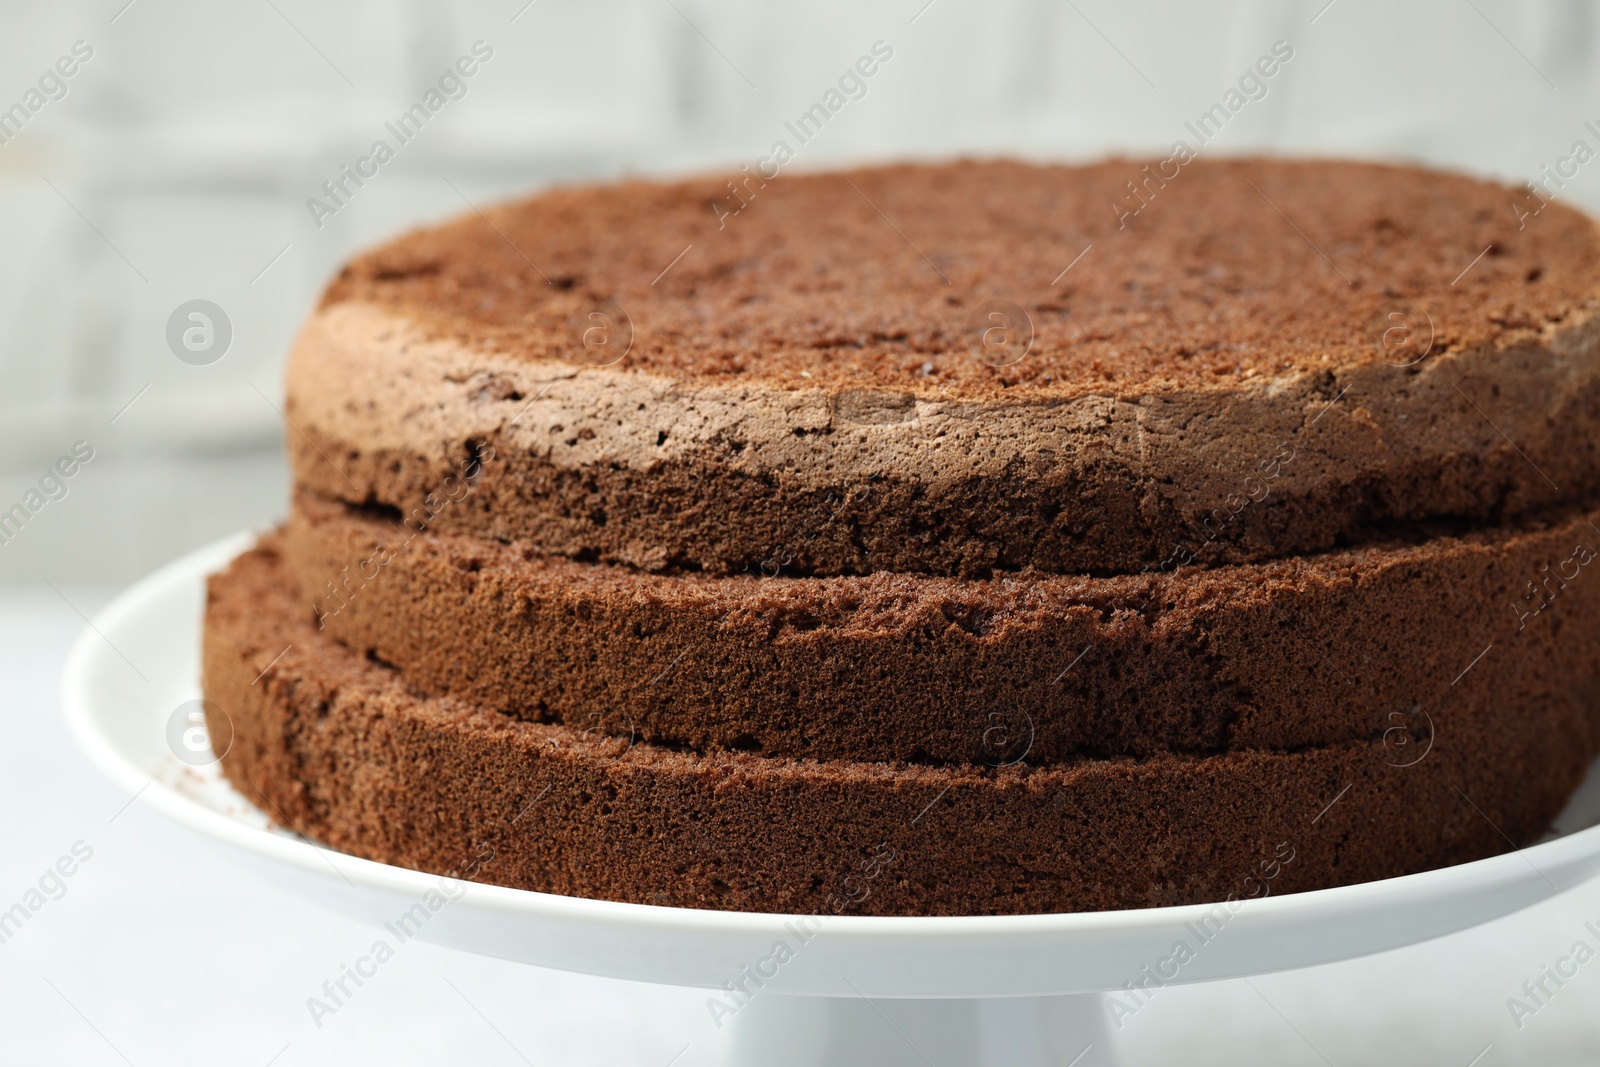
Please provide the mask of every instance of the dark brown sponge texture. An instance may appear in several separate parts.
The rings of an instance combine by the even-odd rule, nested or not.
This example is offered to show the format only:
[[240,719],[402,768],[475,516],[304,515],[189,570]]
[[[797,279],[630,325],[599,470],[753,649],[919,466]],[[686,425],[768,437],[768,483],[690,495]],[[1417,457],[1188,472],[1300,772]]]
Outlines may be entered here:
[[[738,218],[719,221],[711,205],[728,199],[727,177],[563,188],[413,232],[353,260],[327,290],[322,303],[374,302],[426,320],[437,332],[534,359],[573,355],[572,315],[609,299],[626,309],[636,334],[623,368],[689,382],[743,380],[925,390],[942,386],[954,396],[1061,395],[1105,386],[1209,385],[1346,362],[1402,361],[1378,345],[1396,310],[1426,305],[1439,349],[1531,339],[1591,302],[1600,283],[1600,237],[1581,212],[1549,203],[1535,225],[1520,226],[1509,205],[1526,191],[1437,170],[1351,162],[1244,159],[1192,162],[1127,223],[1111,206],[1137,206],[1126,185],[1141,178],[1145,161],[1115,160],[1074,167],[974,161],[780,177],[759,189]],[[972,312],[990,297],[1023,305],[1035,319],[1035,341],[1025,360],[995,367],[970,355]],[[1070,273],[1061,273],[1090,244],[1094,247]]]
[[[352,262],[327,291],[314,323],[356,308],[382,309],[398,327],[354,343],[390,383],[416,372],[411,331],[483,356],[400,397],[341,396],[351,413],[378,404],[387,422],[419,425],[414,440],[381,442],[305,412],[320,384],[291,378],[289,444],[298,480],[329,495],[412,510],[455,463],[486,448],[496,454],[475,494],[442,520],[453,531],[534,543],[552,553],[664,571],[734,573],[771,566],[797,576],[898,571],[978,577],[1030,568],[1055,573],[1127,573],[1179,561],[1251,562],[1337,547],[1397,522],[1444,516],[1489,521],[1600,491],[1600,383],[1594,376],[1600,233],[1589,219],[1557,203],[1522,227],[1510,207],[1525,192],[1440,171],[1343,161],[1197,160],[1153,183],[1143,162],[1116,160],[1080,167],[968,162],[783,177],[746,191],[747,208],[721,221],[712,206],[731,198],[724,179],[560,189],[407,235]],[[994,300],[1016,307],[1032,346],[1000,366],[973,352]],[[619,361],[592,367],[573,327],[603,306],[632,340]],[[1113,205],[1137,206],[1128,183],[1145,188],[1145,206],[1129,221]],[[427,421],[448,400],[454,439]]]
[[1280,750],[1381,737],[1398,715],[1428,717],[1442,731],[1551,687],[1600,678],[1599,513],[1567,512],[1511,526],[1260,564],[1111,578],[1029,575],[982,581],[890,574],[824,579],[655,575],[543,556],[529,546],[440,533],[303,492],[297,496],[283,549],[301,601],[340,642],[395,666],[422,693],[454,696],[515,717],[677,745],[819,759],[1050,763],[1087,756]]
[[505,716],[458,699],[419,697],[393,670],[322,635],[283,571],[280,538],[270,537],[209,582],[203,667],[205,692],[235,736],[222,766],[232,782],[281,822],[335,849],[420,870],[450,874],[491,853],[473,877],[514,887],[632,902],[719,909],[893,915],[1005,914],[1154,906],[1317,888],[1388,877],[1479,858],[1537,838],[1580,779],[1595,745],[1580,695],[1558,684],[1549,694],[1456,721],[1435,736],[1425,756],[1405,766],[1382,740],[1345,742],[1287,752],[1070,761],[1057,766],[984,768],[784,759],[741,753],[699,755]]

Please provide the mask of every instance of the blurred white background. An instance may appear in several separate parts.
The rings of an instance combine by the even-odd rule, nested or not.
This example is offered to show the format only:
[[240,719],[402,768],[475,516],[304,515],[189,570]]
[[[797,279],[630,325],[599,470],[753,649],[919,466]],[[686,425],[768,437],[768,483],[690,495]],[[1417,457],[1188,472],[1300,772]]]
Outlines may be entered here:
[[[1585,0],[1334,0],[1124,4],[1103,0],[911,0],[786,4],[706,0],[229,0],[0,2],[0,110],[21,101],[79,40],[94,53],[0,148],[0,511],[21,499],[48,463],[87,440],[96,458],[0,552],[0,801],[8,815],[0,860],[0,902],[10,902],[76,838],[101,849],[67,898],[0,949],[0,1062],[268,1063],[376,1062],[666,1063],[702,1008],[695,994],[558,976],[424,948],[327,1035],[309,1027],[301,1002],[364,933],[251,882],[136,805],[110,823],[125,798],[93,775],[67,742],[52,691],[68,637],[114,588],[208,540],[281,514],[287,490],[278,413],[282,361],[298,322],[344,257],[399,230],[552,183],[714,169],[752,162],[877,39],[890,43],[895,57],[803,153],[797,166],[965,154],[1071,159],[1161,153],[1277,39],[1291,42],[1296,57],[1206,151],[1346,155],[1439,164],[1520,183],[1537,177],[1600,123],[1600,12]],[[1262,982],[1276,1009],[1241,982],[1167,992],[1128,1038],[1133,1063],[1419,1063],[1490,1063],[1600,1063],[1600,963],[1519,1032],[1503,1002],[1600,915],[1600,893],[1588,888],[1516,919],[1413,951]],[[390,164],[319,230],[305,203],[480,38],[494,57]],[[191,298],[220,304],[234,327],[227,356],[205,367],[178,361],[164,339],[169,314]],[[491,1034],[440,985],[441,972],[478,993],[518,1047]],[[1559,196],[1600,211],[1600,167],[1584,168]]]

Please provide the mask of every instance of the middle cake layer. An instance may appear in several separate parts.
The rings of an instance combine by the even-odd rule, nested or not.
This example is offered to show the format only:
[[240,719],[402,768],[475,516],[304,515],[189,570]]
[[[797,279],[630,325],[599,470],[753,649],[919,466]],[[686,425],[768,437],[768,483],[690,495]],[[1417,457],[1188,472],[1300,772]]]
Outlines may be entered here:
[[358,509],[302,491],[296,498],[284,550],[308,609],[337,640],[403,670],[407,683],[428,695],[450,694],[522,718],[701,749],[733,749],[820,759],[1003,763],[1058,761],[1072,756],[1274,750],[1390,736],[1404,739],[1550,687],[1593,688],[1600,675],[1600,578],[1590,573],[1600,513],[1577,511],[1490,530],[1261,564],[1108,578],[1040,576],[977,581],[886,573],[840,578],[661,576],[543,556],[529,546],[417,530],[390,513]]

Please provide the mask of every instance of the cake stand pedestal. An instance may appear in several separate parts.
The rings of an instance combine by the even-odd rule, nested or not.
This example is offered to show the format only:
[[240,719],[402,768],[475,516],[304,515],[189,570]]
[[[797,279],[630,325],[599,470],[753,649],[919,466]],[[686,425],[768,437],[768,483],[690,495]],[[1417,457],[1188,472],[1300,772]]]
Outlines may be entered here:
[[981,999],[880,999],[778,995],[753,999],[730,1024],[731,1037],[725,1062],[731,1066],[810,1067],[858,1063],[884,1067],[1103,1067],[1114,1063],[1103,999],[1094,993],[1057,997],[1005,997]]
[[[442,945],[551,968],[706,990],[706,1018],[676,1067],[716,1063],[781,1067],[804,1065],[1098,1067],[1115,1061],[1109,1014],[1102,996],[1158,973],[1162,984],[1198,982],[1296,969],[1403,947],[1495,920],[1600,874],[1600,772],[1594,771],[1545,841],[1515,853],[1380,882],[1222,904],[1074,914],[939,918],[806,917],[654,907],[566,897],[449,880],[343,855],[274,829],[205,762],[179,756],[183,709],[196,699],[204,577],[250,543],[244,534],[189,555],[137,584],[100,614],[73,647],[63,683],[70,728],[93,763],[140,801],[197,831],[288,890],[377,927],[407,911],[431,890],[449,897],[417,935]],[[791,949],[777,965],[773,946],[782,940]],[[1190,947],[1180,966],[1172,962],[1179,941]],[[750,996],[730,992],[742,980]]]

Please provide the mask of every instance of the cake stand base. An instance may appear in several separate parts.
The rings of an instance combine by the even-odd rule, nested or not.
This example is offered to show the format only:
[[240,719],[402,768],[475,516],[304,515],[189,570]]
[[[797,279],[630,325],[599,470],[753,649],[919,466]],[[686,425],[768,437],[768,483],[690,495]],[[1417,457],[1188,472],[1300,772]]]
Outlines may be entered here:
[[1107,1067],[1113,1063],[1104,1006],[1099,995],[970,999],[884,999],[860,997],[814,997],[767,994],[753,999],[726,1023],[731,1031],[726,1067],[839,1067],[846,1064],[870,1064],[877,1067]]

